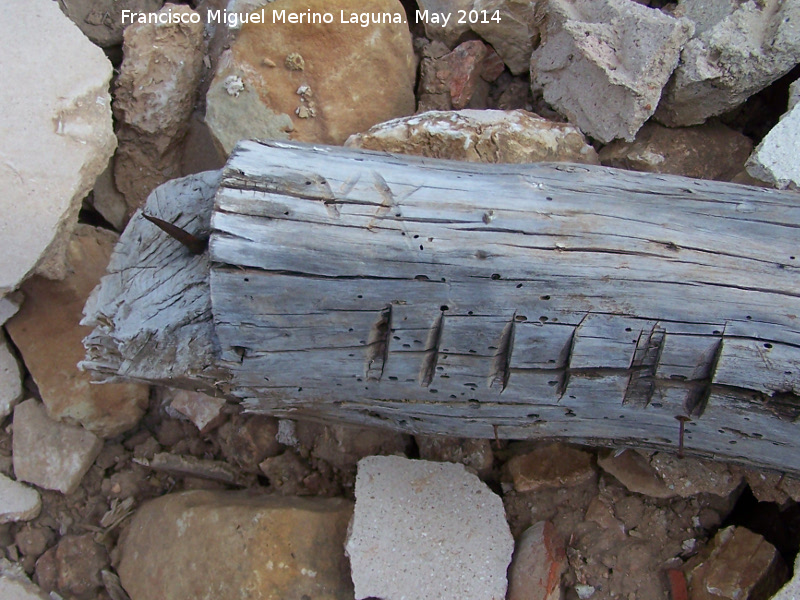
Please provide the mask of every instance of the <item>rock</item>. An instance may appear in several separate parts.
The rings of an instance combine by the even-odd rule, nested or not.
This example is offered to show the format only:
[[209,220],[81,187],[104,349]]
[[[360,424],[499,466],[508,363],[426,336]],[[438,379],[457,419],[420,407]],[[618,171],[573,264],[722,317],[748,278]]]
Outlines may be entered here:
[[787,580],[787,568],[776,549],[761,536],[741,527],[730,526],[719,531],[703,551],[688,561],[684,568],[688,584],[689,600],[767,600]]
[[343,499],[307,499],[254,495],[248,493],[195,491],[166,495],[145,504],[136,512],[120,543],[120,560],[118,570],[123,586],[133,600],[151,600],[155,598],[207,598],[233,598],[245,594],[250,600],[308,597],[316,600],[353,599],[353,589],[343,548],[346,531],[352,512],[352,503]]
[[720,123],[712,123],[686,128],[668,128],[649,121],[638,132],[633,142],[616,140],[604,147],[599,153],[601,165],[639,171],[671,174],[722,181],[731,181],[740,173],[753,147],[752,141],[746,136]]
[[53,542],[55,537],[54,532],[47,527],[26,525],[18,530],[14,538],[14,542],[23,556],[35,559],[42,555]]
[[92,207],[107,221],[118,231],[122,231],[127,223],[128,206],[125,200],[125,196],[118,191],[114,183],[114,161],[113,158],[108,167],[97,177],[90,199]]
[[798,79],[789,86],[789,97],[787,110],[791,111],[800,101],[800,79]]
[[68,247],[69,276],[63,281],[49,281],[39,277],[30,278],[22,287],[27,299],[19,312],[5,326],[39,389],[50,418],[80,423],[89,430],[103,437],[112,437],[133,427],[139,420],[148,404],[148,387],[140,384],[92,384],[89,374],[78,370],[77,365],[84,357],[83,338],[91,331],[90,327],[79,326],[84,305],[91,291],[105,273],[111,252],[117,236],[109,231],[84,225],[78,225]]
[[551,487],[579,485],[596,477],[596,472],[592,463],[592,454],[561,443],[554,443],[546,446],[541,446],[530,452],[525,454],[514,456],[505,464],[504,469],[513,482],[514,488],[517,492],[526,492]]
[[201,433],[205,434],[220,425],[225,416],[222,409],[227,402],[221,398],[215,398],[206,394],[184,390],[175,390],[170,407],[191,420]]
[[63,276],[64,246],[77,219],[82,200],[91,189],[97,176],[103,171],[116,145],[112,124],[108,87],[113,68],[100,49],[91,43],[51,0],[10,3],[5,6],[0,28],[0,80],[7,82],[0,91],[0,153],[4,158],[0,167],[0,187],[5,191],[0,198],[0,246],[5,254],[0,266],[0,296],[12,290],[36,268],[49,276]]
[[129,18],[123,23],[122,10],[128,10],[135,13],[140,12],[154,12],[159,10],[163,4],[164,0],[62,0],[58,3],[62,10],[81,30],[91,41],[103,48],[121,44],[123,40],[123,31],[131,22]]
[[421,64],[421,72],[418,111],[462,109],[467,107],[478,85],[483,81],[481,75],[483,62],[488,53],[486,45],[476,39],[463,43],[447,54],[438,58],[424,57]]
[[227,461],[232,463],[251,473],[259,473],[259,465],[265,458],[275,456],[281,452],[282,448],[276,437],[278,430],[278,419],[261,415],[235,415],[217,431],[221,450]]
[[[422,13],[421,19],[427,39],[441,41],[452,49],[470,29],[469,22],[460,22],[460,15],[458,11],[462,10],[468,13],[473,7],[474,0],[418,0],[417,5]],[[447,23],[433,16],[434,12],[447,18]],[[415,22],[417,15],[408,15]]]
[[[785,74],[800,61],[800,37],[797,32],[797,23],[800,18],[800,3],[778,0],[748,1],[731,3],[727,0],[716,0],[708,4],[717,7],[699,29],[699,35],[688,42],[682,50],[680,64],[665,88],[655,118],[669,126],[682,126],[698,124],[713,116],[722,114],[742,104],[748,97],[764,88]],[[682,2],[687,8],[696,3]]]
[[379,597],[388,600],[404,598],[448,600],[500,599],[505,597],[507,568],[511,558],[513,546],[501,499],[461,465],[407,459],[399,457],[373,457],[359,461],[356,485],[356,506],[345,550],[350,558],[356,598]]
[[421,459],[439,462],[451,462],[460,463],[483,478],[489,475],[493,467],[494,457],[490,441],[485,439],[458,438],[443,436],[433,436],[417,435],[415,438]]
[[507,600],[559,600],[562,596],[561,577],[567,566],[567,559],[563,543],[551,522],[540,521],[526,530],[517,542],[509,572],[509,587]]
[[38,492],[31,488],[0,474],[0,524],[19,521],[28,521],[37,517],[41,509],[41,500]]
[[23,300],[22,294],[18,292],[14,292],[5,296],[0,297],[0,325],[2,325],[15,314],[18,312]]
[[295,452],[290,449],[279,455],[267,458],[259,465],[262,472],[268,479],[271,486],[277,493],[286,496],[298,496],[317,495],[330,496],[335,495],[336,490],[315,488],[315,480],[314,473],[307,461],[302,458]]
[[105,547],[95,542],[91,533],[80,535],[67,535],[61,538],[58,544],[43,554],[36,563],[36,581],[45,591],[56,591],[76,600],[95,600],[96,594],[103,585],[101,571],[109,565],[109,558]]
[[[229,52],[222,57],[207,95],[206,122],[227,155],[238,140],[246,138],[272,138],[335,144],[341,144],[348,136],[385,120],[413,113],[415,108],[414,89],[416,72],[410,33],[405,20],[404,9],[398,0],[377,0],[369,5],[371,13],[363,13],[364,5],[358,0],[278,0],[269,5],[271,11],[331,13],[337,17],[329,24],[306,24],[274,23],[268,18],[265,24],[250,23],[243,25]],[[340,23],[340,14],[396,14],[398,22],[387,24],[371,24],[365,27],[350,23]]]
[[45,489],[57,490],[65,494],[70,494],[77,489],[83,476],[88,470],[99,453],[102,447],[101,439],[80,427],[53,421],[48,417],[44,407],[34,399],[29,399],[17,405],[14,410],[13,457],[14,470],[18,480],[28,482]]
[[464,110],[455,112],[434,111],[410,117],[392,120],[375,126],[365,133],[351,136],[344,146],[474,162],[501,163],[523,163],[545,161],[562,161],[595,164],[599,163],[597,155],[577,128],[571,125],[552,122],[525,111]]
[[741,473],[756,499],[760,502],[772,502],[784,506],[791,501],[800,502],[800,480],[782,474],[738,467],[733,467],[734,472]]
[[530,63],[531,83],[534,94],[542,93],[546,101],[585,133],[603,142],[618,138],[633,141],[635,134],[656,110],[663,87],[678,63],[681,48],[693,32],[691,21],[675,19],[658,10],[645,7],[630,0],[549,0],[541,45],[532,54]]
[[14,406],[20,399],[22,395],[22,376],[19,365],[16,359],[9,348],[8,343],[3,332],[0,329],[0,423],[10,414]]
[[30,581],[23,569],[7,560],[3,558],[0,561],[0,598],[7,600],[51,600],[50,596]]
[[477,11],[477,22],[469,26],[492,46],[503,60],[513,74],[518,75],[528,71],[532,52],[535,44],[540,40],[535,14],[537,3],[524,0],[475,0],[473,10]]
[[800,596],[800,554],[799,556],[795,559],[794,570],[794,574],[791,580],[786,583],[770,600],[797,600]]
[[612,475],[630,491],[655,498],[670,498],[676,495],[674,491],[669,489],[658,475],[645,456],[633,450],[625,450],[618,454],[613,453],[598,457],[598,465],[606,472]]
[[[151,191],[159,185],[180,175],[184,142],[194,108],[196,93],[203,66],[203,23],[177,23],[162,24],[134,24],[125,29],[124,57],[116,87],[113,107],[115,115],[121,124],[118,131],[119,145],[114,164],[116,186],[125,197],[131,212],[142,205]],[[166,4],[158,13],[179,16],[196,14],[190,7],[182,5]]]
[[795,104],[766,135],[747,161],[746,170],[753,177],[782,189],[800,189],[800,166],[797,159],[797,151],[800,146],[800,104]]
[[193,456],[186,456],[169,453],[156,453],[151,460],[140,458],[134,459],[135,463],[179,477],[190,477],[219,482],[230,485],[245,487],[253,483],[252,478],[247,478],[235,468],[225,462],[219,461],[199,459]]

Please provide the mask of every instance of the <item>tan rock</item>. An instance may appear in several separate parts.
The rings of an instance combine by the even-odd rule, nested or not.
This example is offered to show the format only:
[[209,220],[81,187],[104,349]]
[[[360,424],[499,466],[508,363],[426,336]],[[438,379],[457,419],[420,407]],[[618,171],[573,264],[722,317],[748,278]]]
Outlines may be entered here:
[[546,446],[542,446],[528,453],[512,457],[505,465],[506,472],[513,482],[514,488],[517,492],[526,492],[543,488],[578,485],[595,477],[596,473],[592,463],[592,454],[561,443],[555,443]]
[[647,458],[643,455],[633,450],[625,450],[619,454],[611,453],[606,456],[598,456],[598,464],[603,470],[612,475],[631,491],[656,498],[670,498],[676,495],[659,477]]
[[513,74],[517,75],[528,72],[531,54],[540,37],[535,16],[536,3],[523,0],[475,0],[473,9],[477,11],[477,22],[470,25],[471,29],[492,45]]
[[435,111],[393,120],[377,125],[364,133],[351,136],[344,145],[353,147],[473,162],[502,163],[523,163],[545,161],[559,161],[598,164],[597,154],[577,128],[568,124],[551,122],[527,111],[463,110],[459,111]]
[[[258,137],[341,144],[348,136],[385,120],[413,113],[415,108],[414,92],[415,66],[410,34],[402,5],[396,0],[377,0],[369,5],[369,13],[365,13],[363,3],[356,0],[314,0],[303,2],[296,0],[278,0],[269,5],[268,16],[278,10],[327,13],[335,15],[333,23],[297,24],[268,22],[264,24],[244,24],[228,55],[222,57],[207,96],[207,123],[227,155],[239,139]],[[340,23],[340,14],[396,14],[400,23],[360,25],[356,23]]]
[[633,142],[617,140],[604,147],[599,153],[601,165],[639,171],[680,175],[691,177],[731,182],[742,170],[753,147],[752,141],[746,136],[720,123],[712,123],[686,128],[668,128],[649,121],[640,129]]
[[63,255],[70,232],[76,222],[81,203],[106,165],[116,145],[112,125],[108,85],[113,69],[102,51],[88,40],[51,0],[31,0],[5,4],[0,25],[0,81],[6,82],[0,88],[0,153],[0,186],[4,191],[0,196],[0,246],[4,255],[0,265],[0,296],[13,289],[34,269],[53,277],[64,276]]
[[174,390],[170,407],[191,420],[201,433],[207,433],[220,424],[224,416],[221,410],[227,401],[221,398],[215,398],[206,394],[184,390]]
[[[460,19],[460,11],[469,12],[473,7],[474,0],[418,0],[417,4],[421,13],[419,16],[428,39],[441,41],[452,49],[470,28],[467,19]],[[409,15],[413,22],[417,15]],[[442,16],[434,16],[435,13]]]
[[[142,205],[151,191],[160,184],[180,175],[184,141],[194,107],[196,93],[203,66],[203,23],[178,23],[161,24],[133,24],[125,30],[124,57],[116,87],[113,107],[115,115],[121,124],[118,131],[119,147],[114,161],[116,186],[125,197],[131,211]],[[191,15],[195,12],[186,5],[166,4],[158,14]]]
[[516,544],[513,558],[509,571],[509,587],[507,600],[559,600],[562,596],[561,577],[567,566],[567,560],[563,541],[550,521],[541,521],[528,528],[520,537]]
[[164,0],[60,0],[59,5],[64,12],[81,30],[88,38],[101,47],[107,47],[121,44],[123,40],[123,30],[131,23],[130,19],[123,22],[122,11],[127,10],[135,13],[142,12],[153,12],[160,9]]
[[753,494],[759,502],[774,502],[781,505],[785,505],[791,500],[800,501],[800,480],[783,474],[739,467],[733,467],[734,472],[742,473]]
[[122,231],[127,223],[128,207],[124,196],[118,191],[114,182],[114,159],[112,158],[107,168],[97,178],[90,199],[90,203],[96,211],[118,231]]
[[482,477],[486,477],[491,471],[495,460],[490,441],[485,439],[459,438],[444,436],[432,436],[416,435],[415,439],[422,459],[443,462],[459,462]]
[[242,597],[252,600],[308,597],[317,600],[353,600],[353,589],[343,548],[348,523],[352,513],[352,503],[342,499],[307,499],[252,495],[247,493],[194,491],[167,495],[147,503],[138,510],[120,544],[120,561],[118,569],[123,586],[133,600],[193,598],[197,600]]
[[39,277],[32,278],[22,287],[27,299],[21,309],[6,325],[9,334],[22,355],[24,361],[38,387],[50,418],[81,423],[88,429],[104,437],[111,437],[129,429],[137,423],[148,403],[148,387],[140,384],[92,384],[88,374],[78,370],[77,365],[84,357],[83,338],[91,331],[90,327],[79,326],[84,305],[88,296],[103,275],[117,236],[108,231],[80,224],[69,245],[70,276],[63,281],[49,281]]

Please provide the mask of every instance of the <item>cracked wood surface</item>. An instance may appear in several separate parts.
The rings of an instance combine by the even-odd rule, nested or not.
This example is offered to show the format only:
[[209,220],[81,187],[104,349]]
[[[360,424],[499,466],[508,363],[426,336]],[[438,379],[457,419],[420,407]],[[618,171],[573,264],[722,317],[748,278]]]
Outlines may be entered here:
[[[235,150],[221,176],[212,211],[209,193],[194,195],[198,223],[189,233],[211,229],[208,255],[195,257],[138,216],[124,232],[107,277],[88,308],[86,322],[96,325],[85,365],[109,377],[128,377],[213,390],[258,412],[381,425],[406,431],[492,438],[557,438],[590,443],[676,449],[680,417],[686,416],[686,453],[799,472],[800,307],[796,231],[800,224],[798,194],[722,183],[570,164],[480,165],[280,142],[244,142]],[[160,206],[151,198],[147,212],[180,226],[189,222],[189,206]],[[186,339],[206,343],[205,353],[183,349]],[[138,313],[154,321],[131,334]],[[193,309],[185,300],[189,289],[199,295]],[[133,342],[148,335],[159,343]],[[203,335],[187,334],[190,324]]]

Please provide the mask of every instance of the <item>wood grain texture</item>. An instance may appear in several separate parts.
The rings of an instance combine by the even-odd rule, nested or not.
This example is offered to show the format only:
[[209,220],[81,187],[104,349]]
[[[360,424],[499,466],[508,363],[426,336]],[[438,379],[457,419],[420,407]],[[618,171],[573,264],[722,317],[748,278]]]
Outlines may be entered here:
[[[406,431],[490,438],[556,438],[593,443],[676,449],[680,416],[687,416],[686,453],[800,472],[800,402],[800,291],[796,253],[800,206],[798,194],[722,183],[569,164],[495,165],[469,164],[280,142],[243,142],[223,170],[211,213],[209,251],[204,269],[194,274],[191,289],[207,295],[213,325],[204,367],[173,366],[168,342],[133,352],[119,344],[115,326],[96,333],[89,367],[108,374],[157,380],[180,379],[181,386],[215,379],[217,393],[240,400],[252,411],[381,425]],[[186,275],[184,266],[161,278],[160,305],[144,293],[123,290],[110,294],[116,304],[161,306],[159,320],[185,322]],[[114,271],[143,273],[140,266],[163,266],[164,257],[132,242],[146,223],[135,219],[116,252],[131,263]]]

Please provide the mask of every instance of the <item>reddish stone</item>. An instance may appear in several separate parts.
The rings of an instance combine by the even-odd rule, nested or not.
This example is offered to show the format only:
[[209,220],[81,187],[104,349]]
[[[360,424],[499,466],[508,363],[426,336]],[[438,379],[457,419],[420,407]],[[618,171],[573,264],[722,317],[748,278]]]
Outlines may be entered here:
[[567,560],[563,543],[552,523],[548,521],[541,521],[528,528],[521,536],[517,543],[509,572],[509,581],[508,600],[558,600],[561,596],[561,577],[566,567]]

